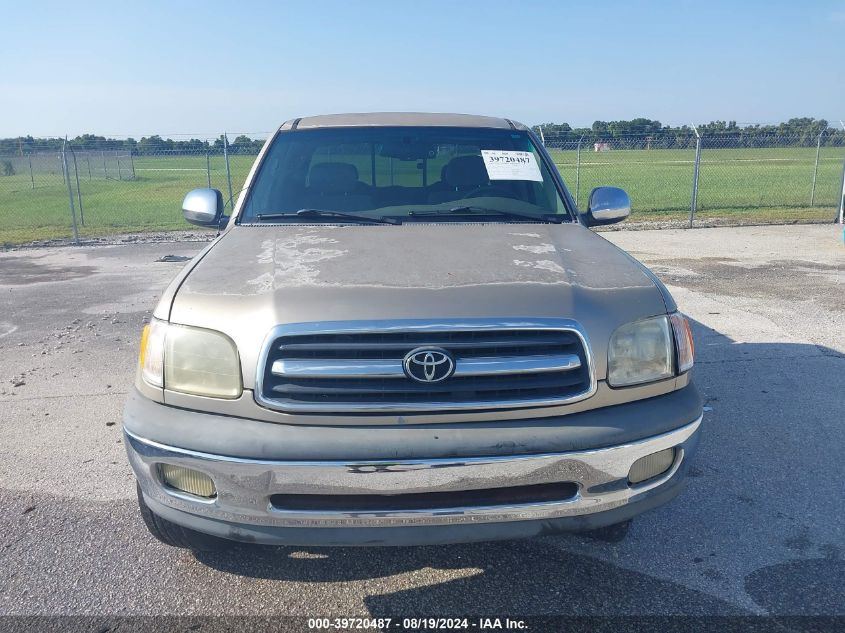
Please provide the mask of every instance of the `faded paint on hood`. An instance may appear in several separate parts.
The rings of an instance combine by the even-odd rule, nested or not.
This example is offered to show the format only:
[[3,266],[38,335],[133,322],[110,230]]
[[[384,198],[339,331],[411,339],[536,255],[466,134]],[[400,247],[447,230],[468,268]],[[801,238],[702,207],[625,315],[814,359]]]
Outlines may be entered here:
[[387,319],[433,319],[475,317],[566,317],[580,321],[590,337],[600,378],[605,375],[606,342],[613,329],[626,322],[665,312],[663,297],[643,267],[621,250],[584,227],[573,224],[405,224],[400,226],[338,225],[237,226],[226,232],[187,276],[176,294],[170,314],[171,321],[224,331],[235,340],[241,353],[245,387],[253,387],[257,356],[267,332],[277,324],[316,321]]

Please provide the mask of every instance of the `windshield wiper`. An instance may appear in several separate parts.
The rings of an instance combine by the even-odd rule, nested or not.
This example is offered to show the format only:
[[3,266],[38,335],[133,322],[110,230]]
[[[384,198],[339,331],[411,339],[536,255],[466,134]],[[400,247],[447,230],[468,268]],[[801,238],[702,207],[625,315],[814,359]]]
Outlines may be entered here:
[[290,213],[279,213],[257,214],[256,219],[260,222],[266,219],[270,221],[279,219],[305,217],[335,217],[376,224],[386,224],[397,225],[402,223],[395,218],[381,217],[372,217],[361,215],[328,210],[306,208]]
[[468,205],[450,208],[449,212],[454,214],[467,213],[493,213],[501,215],[505,215],[510,217],[531,219],[533,220],[540,219],[546,222],[559,224],[563,221],[555,214],[541,214],[537,215],[533,214],[499,210],[486,207]]
[[471,216],[476,215],[498,215],[517,219],[559,224],[563,221],[556,214],[544,215],[517,212],[478,206],[471,206],[467,205],[450,208],[446,210],[414,211],[409,212],[409,216],[419,216],[442,215],[446,214]]

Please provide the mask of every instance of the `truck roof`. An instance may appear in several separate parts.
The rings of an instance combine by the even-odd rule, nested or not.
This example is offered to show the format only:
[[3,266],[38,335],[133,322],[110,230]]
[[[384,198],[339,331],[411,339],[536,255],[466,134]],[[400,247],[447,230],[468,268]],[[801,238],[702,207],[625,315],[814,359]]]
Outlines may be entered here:
[[504,118],[475,115],[442,113],[390,112],[377,112],[375,113],[360,113],[332,114],[298,118],[289,120],[281,125],[280,131],[335,127],[364,127],[381,126],[400,127],[404,126],[415,127],[465,127],[511,129],[527,130],[526,125]]

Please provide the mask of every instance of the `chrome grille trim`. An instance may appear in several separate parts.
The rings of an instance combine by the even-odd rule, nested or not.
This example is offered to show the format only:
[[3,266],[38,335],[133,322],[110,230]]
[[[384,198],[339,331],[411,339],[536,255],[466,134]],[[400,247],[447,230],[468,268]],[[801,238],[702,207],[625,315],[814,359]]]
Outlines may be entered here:
[[[382,378],[405,378],[401,358],[394,360],[386,360],[324,359],[311,361],[307,360],[277,360],[272,363],[271,374],[282,377],[321,378],[332,378],[336,379],[377,377]],[[574,370],[581,366],[579,356],[572,354],[538,356],[458,359],[453,376],[481,376],[518,373],[536,373]]]
[[[569,319],[507,319],[351,321],[297,323],[276,326],[266,336],[256,370],[255,400],[263,407],[289,413],[389,413],[508,409],[550,406],[572,403],[591,397],[597,388],[591,349],[587,335],[579,323]],[[400,359],[351,359],[337,358],[308,360],[306,365],[302,360],[274,360],[269,372],[267,366],[270,356],[283,348],[314,351],[360,349],[361,343],[336,345],[328,344],[294,343],[280,346],[275,344],[281,337],[352,334],[439,334],[456,332],[491,333],[491,341],[495,344],[495,331],[556,331],[574,334],[583,351],[588,379],[584,390],[561,397],[519,397],[495,400],[438,401],[434,392],[430,401],[396,402],[294,402],[265,396],[264,386],[265,374],[283,377],[341,379],[382,379],[405,378]],[[467,358],[457,360],[455,377],[499,376],[572,371],[581,368],[581,359],[571,354],[550,354],[517,357]],[[523,364],[524,369],[507,372],[505,364],[517,359]],[[384,350],[411,349],[407,345],[386,344]],[[465,344],[445,345],[458,353]],[[505,340],[502,347],[516,345]],[[463,374],[458,373],[463,364]]]
[[401,359],[394,361],[339,359],[314,361],[302,360],[276,360],[271,367],[271,374],[282,377],[319,378],[394,378],[404,378]]

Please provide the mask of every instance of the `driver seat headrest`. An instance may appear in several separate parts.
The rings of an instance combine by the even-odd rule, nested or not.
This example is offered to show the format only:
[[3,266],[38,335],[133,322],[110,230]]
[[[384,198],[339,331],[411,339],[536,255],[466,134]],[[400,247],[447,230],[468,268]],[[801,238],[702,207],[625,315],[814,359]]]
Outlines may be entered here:
[[468,155],[455,157],[447,163],[443,171],[443,180],[451,187],[459,188],[463,189],[471,187],[477,187],[485,185],[489,183],[489,176],[483,160],[480,155]]
[[334,162],[325,162],[313,165],[310,170],[309,177],[309,185],[314,190],[326,194],[343,194],[353,192],[358,182],[358,170],[353,164]]

